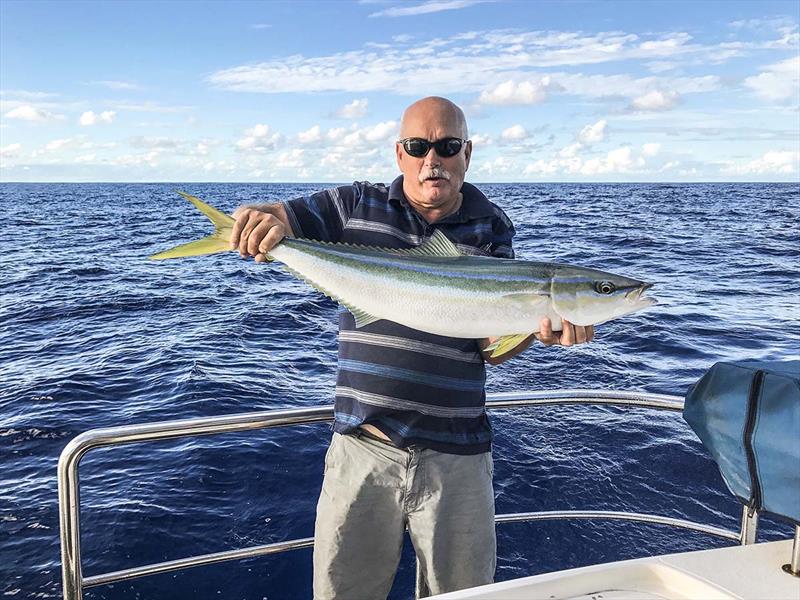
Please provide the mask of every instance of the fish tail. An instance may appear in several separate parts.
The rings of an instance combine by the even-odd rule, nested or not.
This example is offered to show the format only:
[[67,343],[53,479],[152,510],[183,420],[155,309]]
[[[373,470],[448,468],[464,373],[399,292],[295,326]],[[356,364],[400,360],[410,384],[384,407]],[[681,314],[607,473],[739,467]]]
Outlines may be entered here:
[[190,202],[211,220],[215,228],[215,232],[210,236],[160,252],[149,257],[153,260],[159,260],[183,257],[203,255],[227,251],[231,251],[229,240],[234,222],[233,218],[205,203],[197,197],[178,191],[180,195]]

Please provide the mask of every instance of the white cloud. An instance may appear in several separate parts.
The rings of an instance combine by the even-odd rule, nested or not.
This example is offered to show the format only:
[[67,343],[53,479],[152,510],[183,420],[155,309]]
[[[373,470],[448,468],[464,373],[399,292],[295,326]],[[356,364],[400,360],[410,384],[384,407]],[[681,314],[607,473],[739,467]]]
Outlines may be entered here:
[[552,175],[558,172],[560,168],[558,162],[554,161],[546,161],[540,159],[526,166],[523,174],[530,176],[547,176]]
[[537,81],[525,81],[518,83],[512,80],[506,81],[489,90],[485,90],[480,94],[478,102],[482,104],[503,105],[512,105],[517,104],[526,105],[537,104],[545,101],[548,91],[551,87],[555,89],[563,89],[559,85],[554,85],[550,77],[546,76]]
[[493,139],[491,136],[482,134],[475,134],[470,137],[474,147],[485,147],[489,146],[493,144]]
[[344,137],[347,132],[346,128],[340,127],[336,127],[328,130],[325,136],[329,141],[338,142]]
[[643,95],[634,98],[631,104],[632,109],[640,111],[661,111],[670,109],[674,107],[680,99],[680,95],[676,92],[670,91],[653,90]]
[[14,143],[4,146],[0,147],[0,157],[7,158],[15,158],[19,156],[19,153],[23,146],[19,143]]
[[[382,144],[397,139],[399,123],[396,121],[385,121],[375,125],[366,127],[352,131],[341,138],[341,143],[346,146],[359,146],[365,142],[373,144],[380,143]],[[333,136],[330,130],[327,136],[329,139],[336,140],[339,136]]]
[[370,14],[369,17],[395,17],[414,16],[424,14],[429,14],[449,10],[455,10],[464,8],[487,1],[485,0],[429,0],[429,1],[410,6],[394,7]]
[[272,28],[272,24],[262,23],[258,23],[250,25],[250,28],[256,30],[262,30]]
[[669,71],[677,69],[680,65],[680,63],[671,61],[654,61],[646,63],[646,67],[653,73],[660,73]]
[[584,147],[580,142],[577,142],[563,148],[559,151],[558,155],[563,158],[569,158],[577,156],[578,154]]
[[304,167],[304,155],[305,151],[302,149],[294,149],[289,152],[285,152],[280,154],[275,162],[275,165],[280,168],[295,169],[300,169]]
[[760,158],[744,163],[739,163],[729,162],[726,166],[722,167],[721,172],[728,175],[760,175],[791,174],[797,172],[800,164],[800,152],[792,151],[771,151],[766,153]]
[[593,124],[585,126],[578,135],[578,141],[583,144],[588,145],[601,142],[605,139],[605,132],[607,124],[607,120],[601,120]]
[[630,147],[622,147],[611,151],[603,158],[596,158],[585,161],[580,169],[581,174],[588,175],[592,175],[614,173],[623,173],[628,172],[638,166],[643,166],[643,158],[634,156]]
[[749,77],[744,80],[744,85],[754,91],[756,95],[768,101],[779,101],[788,99],[797,94],[800,87],[800,55],[780,62],[767,66],[764,71],[755,76]]
[[263,152],[274,149],[282,137],[279,133],[271,133],[269,125],[257,124],[252,128],[245,131],[245,136],[237,141],[235,145],[238,151],[246,151]]
[[540,159],[526,166],[524,170],[525,175],[536,177],[544,177],[560,174],[594,177],[601,175],[611,175],[637,173],[645,172],[646,163],[645,156],[647,152],[658,151],[657,144],[645,144],[641,154],[636,154],[630,146],[624,146],[610,151],[604,156],[586,159],[582,158],[577,154],[584,148],[579,142],[561,150],[556,157],[546,160]]
[[85,126],[90,126],[102,123],[111,124],[116,116],[116,111],[104,111],[100,113],[96,113],[90,110],[91,111],[85,111],[81,116],[79,120],[80,125]]
[[336,112],[336,117],[347,119],[356,119],[366,116],[368,105],[368,101],[365,97],[361,99],[356,99],[342,107]]
[[56,120],[62,118],[60,116],[43,109],[30,105],[21,105],[11,110],[5,114],[5,117],[11,119],[16,119],[33,122],[44,122]]
[[[674,94],[704,93],[715,91],[720,87],[721,81],[720,77],[711,75],[696,77],[657,77],[653,76],[638,78],[634,78],[628,75],[600,75],[572,74],[553,74],[564,88],[564,93],[592,98],[627,97],[631,98],[648,96],[655,89],[667,89],[672,91],[659,93],[668,99]],[[657,102],[660,96],[656,95],[646,99],[652,102]]]
[[129,142],[132,147],[139,148],[159,150],[172,150],[176,149],[184,144],[184,141],[180,139],[166,137],[148,136],[137,136],[130,138]]
[[90,153],[91,154],[82,155],[75,158],[74,162],[79,164],[84,163],[91,163],[96,161],[96,154]]
[[73,138],[64,138],[62,139],[57,139],[47,143],[44,147],[44,150],[48,152],[55,152],[63,149],[68,146],[73,142]]
[[686,45],[693,37],[687,33],[681,32],[658,40],[651,40],[643,42],[639,45],[640,49],[656,55],[673,55],[684,49]]
[[[571,159],[576,158],[581,151],[590,146],[604,141],[607,124],[606,120],[603,119],[593,124],[587,125],[581,129],[577,136],[578,141],[563,148],[559,151],[558,156],[563,159]],[[577,164],[575,161],[569,161],[569,165],[573,167]]]
[[645,143],[642,147],[642,154],[647,157],[652,157],[657,155],[660,151],[661,147],[661,143]]
[[504,175],[511,173],[516,173],[515,163],[507,157],[499,156],[492,160],[481,162],[477,167],[477,171],[482,174],[491,176]]
[[512,126],[503,130],[500,137],[505,141],[520,141],[528,138],[530,135],[526,129],[522,125],[516,124]]
[[111,159],[107,162],[112,166],[131,167],[140,167],[144,166],[155,167],[159,166],[158,159],[158,151],[152,151],[144,154],[130,154],[118,156]]
[[318,142],[322,138],[320,126],[315,124],[314,126],[305,131],[301,132],[297,134],[298,141],[302,144],[306,144]]
[[[681,93],[695,93],[719,88],[720,78],[715,76],[661,78],[653,76],[636,79],[628,75],[588,75],[574,72],[579,66],[636,60],[664,59],[673,54],[692,53],[692,58],[700,60],[719,50],[718,46],[680,44],[681,33],[652,39],[658,46],[641,48],[648,36],[616,32],[604,32],[588,35],[581,32],[490,30],[420,41],[411,50],[390,45],[384,48],[364,47],[356,50],[316,56],[290,55],[259,63],[236,66],[212,73],[207,79],[213,86],[234,91],[274,93],[345,91],[352,93],[375,91],[412,95],[427,94],[434,88],[440,94],[463,93],[482,93],[482,103],[529,104],[540,102],[544,92],[563,89],[566,93],[596,97],[642,95],[653,89],[666,89]],[[570,72],[535,73],[534,69],[560,67],[569,67]]]

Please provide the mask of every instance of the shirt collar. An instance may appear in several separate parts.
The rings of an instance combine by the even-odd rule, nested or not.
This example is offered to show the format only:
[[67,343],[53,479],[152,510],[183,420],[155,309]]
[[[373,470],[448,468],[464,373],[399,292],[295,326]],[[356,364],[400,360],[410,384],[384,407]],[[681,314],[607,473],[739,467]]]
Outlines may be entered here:
[[[483,193],[471,184],[464,182],[460,191],[463,195],[461,207],[454,213],[436,223],[463,223],[471,220],[494,216],[494,211],[490,202]],[[391,184],[389,190],[389,200],[394,200],[400,203],[404,208],[416,212],[408,202],[403,191],[403,175],[399,175]]]

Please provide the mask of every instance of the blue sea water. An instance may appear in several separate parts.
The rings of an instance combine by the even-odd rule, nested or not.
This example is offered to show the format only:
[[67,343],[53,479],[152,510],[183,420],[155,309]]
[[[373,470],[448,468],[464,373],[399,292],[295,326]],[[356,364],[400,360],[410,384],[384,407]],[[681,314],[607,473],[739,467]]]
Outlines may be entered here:
[[[204,235],[209,223],[173,191],[184,189],[229,212],[241,203],[292,198],[324,186],[305,184],[1,184],[0,193],[0,591],[9,598],[56,598],[60,590],[56,464],[60,452],[72,436],[99,427],[331,403],[336,363],[336,306],[274,265],[258,265],[231,254],[156,263],[144,260],[149,254]],[[632,389],[680,395],[715,361],[747,358],[781,360],[799,356],[800,184],[486,184],[479,187],[515,221],[517,256],[591,266],[653,282],[659,306],[599,327],[594,343],[570,349],[535,347],[505,365],[489,369],[489,391],[560,388]],[[313,535],[314,508],[322,477],[322,458],[331,433],[325,424],[102,449],[90,453],[81,464],[83,566],[85,576],[159,561]],[[679,414],[607,407],[553,407],[493,413],[497,513],[580,508],[626,510],[686,518],[736,530],[740,506],[728,493],[715,466]],[[724,541],[697,533],[639,524],[577,521],[499,525],[497,580],[612,560],[725,545]],[[85,596],[94,599],[290,599],[311,597],[311,550],[303,550],[93,588]],[[391,598],[409,598],[413,593],[413,554],[407,545]],[[763,518],[760,539],[789,537],[787,526]]]

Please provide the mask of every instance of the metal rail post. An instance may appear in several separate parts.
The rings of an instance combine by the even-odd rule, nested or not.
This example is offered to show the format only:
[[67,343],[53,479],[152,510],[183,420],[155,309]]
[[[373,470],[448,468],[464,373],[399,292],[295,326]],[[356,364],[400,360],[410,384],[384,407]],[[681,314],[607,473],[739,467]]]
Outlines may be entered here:
[[791,562],[782,566],[784,571],[796,577],[800,577],[800,526],[795,526],[795,533],[791,558]]
[[749,507],[745,505],[743,508],[741,526],[740,536],[739,540],[741,545],[748,545],[756,543],[758,525],[758,511],[751,511]]

